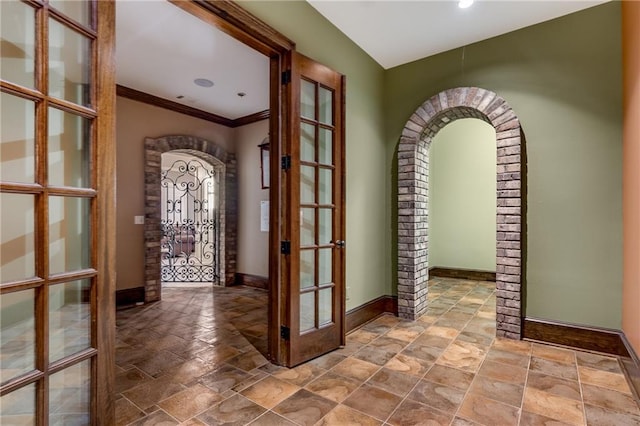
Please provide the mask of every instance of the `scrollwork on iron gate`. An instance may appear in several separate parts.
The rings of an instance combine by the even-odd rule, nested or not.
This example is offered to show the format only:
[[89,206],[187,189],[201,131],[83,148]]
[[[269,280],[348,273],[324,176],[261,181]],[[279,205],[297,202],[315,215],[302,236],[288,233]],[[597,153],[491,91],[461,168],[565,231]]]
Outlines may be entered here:
[[162,259],[161,278],[163,282],[215,282],[219,278],[218,269],[218,243],[216,197],[216,172],[212,166],[198,159],[178,159],[167,169],[161,172],[162,201],[164,205],[161,222],[163,233],[161,244]]

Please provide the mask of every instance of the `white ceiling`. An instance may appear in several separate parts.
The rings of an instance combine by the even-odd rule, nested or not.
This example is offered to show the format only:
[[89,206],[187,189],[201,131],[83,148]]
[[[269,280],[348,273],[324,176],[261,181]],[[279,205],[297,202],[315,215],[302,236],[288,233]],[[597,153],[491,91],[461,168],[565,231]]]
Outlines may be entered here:
[[[199,19],[166,1],[118,0],[116,6],[116,39],[117,83],[121,85],[231,119],[237,118],[269,109],[269,59],[261,54]],[[205,78],[214,82],[214,87],[204,88],[194,84],[195,78]],[[245,97],[238,97],[239,92],[247,93]]]
[[[165,0],[118,0],[116,7],[116,51],[118,84],[228,118],[234,119],[269,109],[269,63],[268,58]],[[603,3],[609,0],[478,0],[468,9],[458,9],[457,0],[370,0],[364,1],[306,0],[316,9],[386,69],[505,33]],[[192,82],[197,78],[205,78],[214,82],[214,87],[202,88]],[[244,97],[237,96],[239,92],[247,93]]]
[[344,1],[306,0],[317,10],[386,69],[489,38],[578,11],[609,0],[478,0],[468,9],[459,9],[457,0],[433,0],[411,1],[396,0],[374,1]]

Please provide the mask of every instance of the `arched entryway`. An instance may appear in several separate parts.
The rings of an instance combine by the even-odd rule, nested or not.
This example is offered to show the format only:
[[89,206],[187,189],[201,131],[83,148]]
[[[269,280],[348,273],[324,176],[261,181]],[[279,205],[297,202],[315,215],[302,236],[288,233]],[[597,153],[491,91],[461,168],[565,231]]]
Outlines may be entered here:
[[526,215],[526,161],[525,140],[518,118],[505,100],[493,92],[475,87],[463,87],[443,91],[423,103],[412,115],[404,127],[398,148],[398,311],[402,318],[415,319],[424,314],[427,308],[428,274],[428,207],[429,147],[433,138],[446,124],[461,118],[478,118],[492,125],[496,129],[497,147],[497,162],[496,305],[496,336],[520,339],[522,334],[522,306],[525,271],[524,262]]
[[161,164],[162,154],[173,151],[184,152],[213,164],[219,177],[219,237],[218,250],[220,258],[219,267],[219,280],[215,285],[227,285],[232,283],[235,277],[237,245],[237,168],[235,154],[229,153],[214,143],[200,138],[189,136],[167,136],[155,139],[147,138],[145,142],[145,302],[161,300],[161,241],[163,233],[161,222]]

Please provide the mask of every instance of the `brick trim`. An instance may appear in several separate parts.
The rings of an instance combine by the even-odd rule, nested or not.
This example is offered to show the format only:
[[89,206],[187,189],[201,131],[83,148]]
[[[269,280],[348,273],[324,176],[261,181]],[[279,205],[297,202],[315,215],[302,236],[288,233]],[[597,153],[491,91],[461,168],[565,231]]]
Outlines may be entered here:
[[402,318],[415,319],[424,314],[427,308],[428,258],[428,201],[429,147],[433,138],[446,124],[461,118],[478,118],[492,125],[496,129],[497,147],[497,255],[496,276],[497,298],[497,336],[520,339],[522,334],[523,240],[523,229],[525,225],[526,165],[524,141],[519,119],[505,100],[492,91],[474,87],[462,87],[443,91],[426,101],[413,113],[403,129],[398,148],[398,313]]
[[186,152],[212,164],[220,177],[220,189],[221,199],[219,207],[220,214],[219,221],[220,236],[219,245],[219,259],[225,259],[219,266],[220,282],[213,284],[224,285],[232,285],[235,279],[237,244],[237,166],[235,154],[227,152],[215,143],[195,137],[179,135],[145,139],[145,284],[145,302],[157,301],[161,299],[161,262],[160,241],[162,236],[161,223],[161,195],[160,191],[161,159],[162,154],[172,151]]

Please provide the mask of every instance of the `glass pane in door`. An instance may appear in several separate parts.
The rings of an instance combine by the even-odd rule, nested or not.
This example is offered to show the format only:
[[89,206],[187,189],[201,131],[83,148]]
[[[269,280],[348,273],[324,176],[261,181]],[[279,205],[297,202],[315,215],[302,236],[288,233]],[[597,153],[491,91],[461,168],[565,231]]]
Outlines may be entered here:
[[[1,0],[0,5],[0,41],[1,45],[0,52],[2,64],[0,68],[0,77],[4,80],[30,88],[34,88],[35,62],[35,10],[30,6],[18,0]],[[3,116],[5,111],[3,108]]]
[[91,42],[88,38],[53,19],[50,19],[49,32],[49,95],[85,106],[91,105],[90,91],[91,87],[91,61]]
[[63,426],[74,425],[86,425],[90,424],[90,403],[91,361],[87,360],[77,364],[51,375],[49,383],[49,425]]
[[49,184],[59,186],[83,187],[87,188],[91,186],[90,179],[90,147],[91,137],[90,133],[91,121],[83,117],[53,108],[49,108],[48,133],[48,174]]
[[35,419],[36,404],[35,400],[36,392],[36,388],[35,384],[30,384],[4,396],[0,397],[0,419],[2,419],[2,424],[26,426],[36,424]]
[[319,122],[325,124],[333,125],[333,92],[323,87],[320,87],[319,92]]
[[52,274],[83,269],[90,267],[90,221],[89,210],[90,200],[85,198],[52,196],[49,199],[49,272]]
[[332,298],[333,291],[333,287],[322,289],[319,292],[319,327],[333,322],[333,317],[332,313],[333,311],[332,306],[333,296]]
[[80,280],[72,282],[54,285],[49,287],[49,353],[50,361],[53,362],[88,348],[91,340],[91,309],[90,300],[91,280]]
[[311,291],[311,292],[301,294],[300,299],[300,332],[302,333],[311,330],[315,328],[315,292]]
[[0,298],[0,332],[0,354],[0,383],[4,383],[35,368],[35,291],[32,289],[2,294]]
[[4,283],[31,278],[35,276],[35,199],[33,195],[7,193],[0,193],[0,215],[2,219],[0,227],[0,281]]
[[35,102],[2,92],[0,96],[0,138],[0,180],[6,182],[35,183]]
[[50,5],[70,18],[87,27],[89,27],[91,23],[90,15],[91,9],[91,5],[89,2],[73,0],[49,0]]

